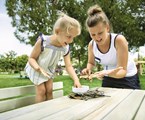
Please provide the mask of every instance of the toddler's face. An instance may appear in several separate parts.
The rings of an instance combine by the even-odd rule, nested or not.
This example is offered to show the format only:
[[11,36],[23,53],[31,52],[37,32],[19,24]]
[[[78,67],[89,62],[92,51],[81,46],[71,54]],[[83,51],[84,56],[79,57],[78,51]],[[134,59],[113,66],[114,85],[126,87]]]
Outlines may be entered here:
[[77,28],[73,28],[71,29],[67,32],[68,31],[61,31],[58,35],[59,38],[58,39],[61,45],[64,46],[73,42],[73,40],[78,34],[78,29]]

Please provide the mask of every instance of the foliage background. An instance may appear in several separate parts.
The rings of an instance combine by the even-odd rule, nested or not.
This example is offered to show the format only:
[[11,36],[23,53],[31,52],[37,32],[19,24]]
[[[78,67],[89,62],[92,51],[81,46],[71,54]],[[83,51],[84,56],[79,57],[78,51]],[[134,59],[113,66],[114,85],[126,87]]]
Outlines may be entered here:
[[82,27],[82,32],[80,36],[76,38],[74,43],[72,45],[71,43],[72,58],[74,58],[78,60],[77,66],[81,68],[85,66],[87,61],[87,46],[90,40],[90,37],[86,29],[85,25],[85,21],[87,17],[87,11],[89,7],[96,4],[96,3],[100,5],[110,20],[111,25],[112,29],[115,33],[122,34],[125,36],[129,43],[129,48],[136,47],[140,46],[144,44],[145,36],[145,1],[143,0],[108,0],[54,0],[7,0],[6,3],[7,11],[8,15],[12,18],[12,25],[16,28],[15,35],[20,41],[25,43],[28,44],[34,45],[34,44],[39,33],[41,32],[45,34],[52,34],[53,25],[55,22],[58,16],[57,15],[58,11],[61,11],[68,14],[68,15],[77,19],[81,23]]
[[24,70],[24,66],[25,67],[28,60],[28,56],[27,55],[15,56],[17,55],[16,52],[12,51],[8,51],[10,52],[3,54],[5,55],[0,55],[0,72],[6,72],[10,73],[17,72],[17,73]]

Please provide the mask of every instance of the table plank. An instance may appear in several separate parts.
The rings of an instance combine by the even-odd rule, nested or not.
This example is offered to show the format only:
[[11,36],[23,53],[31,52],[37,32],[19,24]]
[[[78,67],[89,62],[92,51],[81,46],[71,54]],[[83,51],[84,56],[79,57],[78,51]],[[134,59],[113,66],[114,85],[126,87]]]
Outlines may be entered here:
[[[116,107],[116,108],[111,111],[111,113],[106,116],[103,120],[131,120],[135,117],[134,116],[138,110],[139,106],[140,108],[140,103],[141,103],[144,97],[145,92],[140,90],[134,90],[128,97],[117,106]],[[138,119],[141,120],[143,119]]]
[[135,120],[145,120],[145,95],[144,98],[139,110],[138,111],[134,119]]
[[[64,110],[52,115],[46,117],[41,120],[67,120],[65,119],[70,120],[76,120],[81,119],[84,115],[88,115],[89,114],[93,111],[94,111],[94,109],[101,107],[103,103],[103,101],[97,100],[99,101],[95,100],[97,101],[92,100],[86,101],[84,101],[86,102],[78,105],[75,105],[67,109],[64,109]],[[101,99],[104,100],[104,98]],[[95,106],[97,107],[94,107]]]
[[[116,90],[116,93],[114,94],[109,98],[107,100],[104,106],[103,106],[99,109],[95,109],[97,110],[91,113],[91,114],[87,116],[83,119],[81,120],[100,120],[110,113],[110,111],[111,111],[117,106],[129,95],[134,91],[130,89],[125,90],[127,89],[113,89]],[[116,120],[118,120],[117,118]]]
[[135,118],[135,120],[145,120],[144,112],[145,104],[145,98],[144,100],[145,95],[145,91],[141,90],[124,89],[106,88],[99,88],[99,90],[102,90],[106,93],[104,94],[112,97],[103,97],[91,99],[87,100],[89,101],[71,99],[66,96],[55,99],[40,103],[28,106],[0,114],[0,120],[18,120],[22,119],[27,120],[27,119],[38,120],[52,120],[50,119],[57,120],[66,120],[64,119],[71,120],[79,120],[77,119],[86,120],[130,120]]
[[32,120],[35,120],[40,118],[44,116],[46,115],[44,114],[52,114],[56,112],[62,110],[60,109],[65,109],[70,106],[74,104],[76,104],[82,101],[78,100],[72,100],[67,97],[68,96],[63,96],[65,97],[58,98],[51,100],[45,102],[32,105],[17,109],[7,112],[3,113],[0,114],[0,120],[7,120],[12,119],[10,120],[14,119],[17,120],[17,119],[19,120],[23,118],[26,119],[24,118],[28,119],[32,118]]
[[90,114],[95,111],[101,108],[103,107],[101,106],[104,106],[108,100],[109,99],[116,94],[118,93],[118,90],[114,89],[110,89],[110,88],[108,89],[104,89],[104,91],[106,90],[107,93],[108,90],[107,96],[108,95],[112,96],[111,97],[107,97],[99,98],[91,99],[87,101],[84,103],[77,105],[75,105],[71,107],[68,109],[66,109],[55,114],[49,116],[41,120],[50,120],[48,119],[52,120],[50,119],[57,120],[66,120],[64,119],[71,120],[75,120],[82,119]]
[[[14,120],[12,119],[16,120],[25,119],[30,119],[30,118],[34,120],[41,119],[42,117],[42,119],[46,117],[51,115],[56,114],[61,111],[66,110],[73,106],[76,106],[81,103],[82,104],[83,104],[87,101],[82,100],[78,100],[70,99],[66,96],[64,97],[63,97],[56,99],[41,103],[30,106],[29,106],[19,109],[4,113],[1,115],[0,116],[3,120],[9,119]],[[109,91],[112,93],[112,90],[111,89],[107,90],[108,89],[104,89],[109,93]],[[61,120],[60,117],[59,120]]]

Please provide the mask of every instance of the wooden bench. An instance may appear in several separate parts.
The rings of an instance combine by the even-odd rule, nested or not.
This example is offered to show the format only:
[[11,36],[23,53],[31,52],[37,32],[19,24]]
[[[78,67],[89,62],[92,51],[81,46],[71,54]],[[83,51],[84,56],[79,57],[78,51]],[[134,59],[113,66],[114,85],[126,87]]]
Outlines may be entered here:
[[[3,112],[18,108],[25,106],[30,105],[35,103],[35,86],[33,85],[28,85],[26,86],[13,87],[7,88],[1,88],[0,91],[0,113]],[[53,98],[55,98],[63,96],[63,82],[54,82],[53,85]]]
[[136,66],[138,70],[138,72],[141,76],[142,75],[145,73],[145,67],[144,69],[145,61],[136,61]]

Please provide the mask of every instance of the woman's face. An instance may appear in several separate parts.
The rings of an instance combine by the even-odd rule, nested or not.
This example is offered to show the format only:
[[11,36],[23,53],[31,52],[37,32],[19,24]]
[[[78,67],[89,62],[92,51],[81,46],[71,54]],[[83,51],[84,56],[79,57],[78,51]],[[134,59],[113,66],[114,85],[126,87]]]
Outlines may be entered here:
[[108,36],[109,28],[109,26],[104,24],[104,23],[101,22],[99,23],[95,26],[93,27],[89,27],[88,30],[92,39],[99,45],[103,45],[106,41]]
[[62,46],[64,46],[73,42],[73,40],[78,34],[78,29],[77,28],[73,28],[69,30],[67,34],[67,31],[60,31],[58,34],[58,40]]

